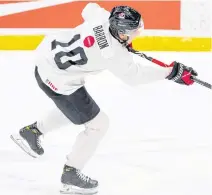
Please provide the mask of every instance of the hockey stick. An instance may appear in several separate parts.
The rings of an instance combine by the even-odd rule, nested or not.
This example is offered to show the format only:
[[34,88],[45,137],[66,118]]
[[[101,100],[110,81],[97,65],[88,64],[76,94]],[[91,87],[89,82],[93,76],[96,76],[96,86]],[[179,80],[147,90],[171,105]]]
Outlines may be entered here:
[[195,77],[192,77],[192,80],[201,85],[212,90],[212,85],[199,79]]
[[[128,50],[133,53],[139,56],[152,62],[162,67],[171,67],[171,66],[164,63],[158,60],[146,55],[146,54],[140,52],[133,49],[134,48],[128,47],[127,48]],[[195,77],[192,77],[192,80],[198,84],[199,84],[207,88],[212,89],[212,84],[210,84]]]

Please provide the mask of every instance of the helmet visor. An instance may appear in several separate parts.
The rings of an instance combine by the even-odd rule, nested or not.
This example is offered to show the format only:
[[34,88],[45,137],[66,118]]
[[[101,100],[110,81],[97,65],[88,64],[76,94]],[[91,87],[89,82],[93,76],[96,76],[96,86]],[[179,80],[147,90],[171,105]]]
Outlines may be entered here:
[[141,33],[142,30],[144,30],[144,23],[142,19],[141,19],[137,28],[132,30],[127,30],[127,28],[123,34],[130,36]]

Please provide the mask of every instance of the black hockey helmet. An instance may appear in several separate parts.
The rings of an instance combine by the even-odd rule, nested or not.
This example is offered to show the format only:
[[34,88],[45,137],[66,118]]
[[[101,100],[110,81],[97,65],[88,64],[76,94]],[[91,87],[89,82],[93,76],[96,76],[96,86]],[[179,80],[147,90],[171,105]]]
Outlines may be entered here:
[[134,9],[128,6],[117,6],[112,9],[109,19],[110,26],[110,30],[113,36],[114,36],[117,38],[119,38],[118,34],[126,34],[130,36],[130,34],[134,31],[138,29],[144,25],[141,15],[141,14]]

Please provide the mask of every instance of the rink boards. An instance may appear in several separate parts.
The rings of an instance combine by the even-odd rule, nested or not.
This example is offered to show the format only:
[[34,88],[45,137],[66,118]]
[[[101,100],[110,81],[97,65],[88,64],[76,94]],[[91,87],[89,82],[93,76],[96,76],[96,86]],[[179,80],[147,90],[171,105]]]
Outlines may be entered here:
[[[204,51],[211,51],[211,42],[212,42],[211,38],[202,38],[194,37],[190,38],[178,37],[173,37],[153,36],[151,37],[140,37],[134,41],[133,42],[133,46],[136,50],[149,51]],[[43,39],[44,35],[11,35],[7,36],[0,36],[0,50],[33,50],[37,48],[37,47]]]
[[[211,51],[212,40],[211,38],[210,9],[209,11],[210,0],[190,1],[185,0],[165,1],[149,1],[95,1],[101,6],[110,11],[113,6],[123,4],[131,6],[135,8],[142,14],[145,24],[145,31],[143,35],[133,41],[134,48],[138,50],[149,51]],[[0,13],[3,13],[0,19],[0,50],[35,50],[45,36],[50,32],[56,32],[59,30],[73,28],[83,22],[81,15],[82,10],[88,2],[87,1],[62,3],[63,1],[59,4],[48,3],[44,0],[39,2],[18,3],[5,5],[0,5]]]

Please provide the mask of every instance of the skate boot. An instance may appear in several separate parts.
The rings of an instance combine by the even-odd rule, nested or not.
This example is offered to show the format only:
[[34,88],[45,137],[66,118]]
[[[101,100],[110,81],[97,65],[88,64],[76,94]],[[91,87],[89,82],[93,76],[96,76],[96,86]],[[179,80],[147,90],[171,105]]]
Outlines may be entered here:
[[62,184],[62,188],[60,191],[60,193],[65,194],[71,194],[88,195],[95,194],[99,191],[97,190],[98,186],[98,181],[92,179],[82,173],[81,172],[81,171],[73,167],[72,167],[65,165],[63,171],[63,173],[61,179]]
[[15,134],[10,136],[13,141],[22,149],[28,154],[33,157],[36,158],[44,153],[44,151],[42,147],[41,146],[39,137],[43,134],[38,130],[37,125],[37,123],[36,122],[19,130],[19,134]]

